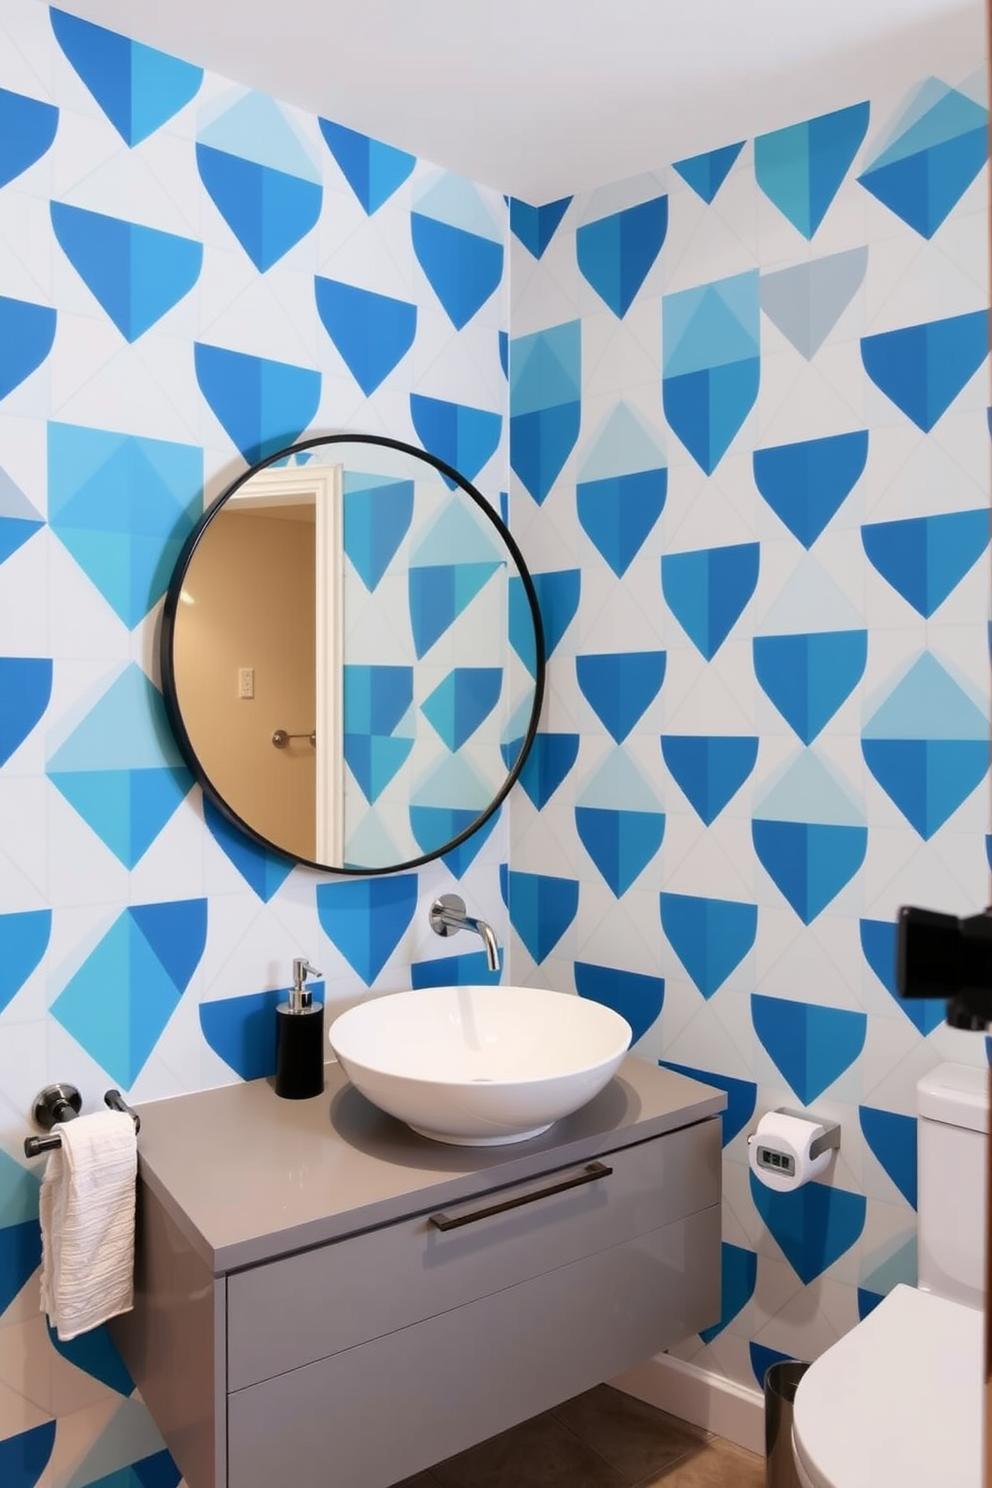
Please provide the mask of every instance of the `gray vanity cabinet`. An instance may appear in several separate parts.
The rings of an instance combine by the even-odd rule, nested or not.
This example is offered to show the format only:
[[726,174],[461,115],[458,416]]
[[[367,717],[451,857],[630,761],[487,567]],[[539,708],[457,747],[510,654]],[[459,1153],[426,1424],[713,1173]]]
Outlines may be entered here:
[[[264,1081],[145,1108],[136,1309],[114,1325],[119,1344],[190,1488],[382,1488],[588,1387],[715,1322],[719,1314],[721,1092],[628,1058],[611,1092],[533,1142],[495,1149],[444,1148],[413,1135],[342,1087],[311,1102],[278,1102]],[[290,1127],[298,1140],[287,1147],[278,1183],[256,1181],[255,1233],[245,1228],[246,1200],[225,1183],[234,1207],[222,1240],[217,1191],[208,1205],[196,1183],[186,1184],[187,1210],[178,1208],[167,1121],[180,1145],[192,1133],[174,1108],[200,1101],[204,1117],[230,1105],[233,1129],[252,1135],[246,1113]],[[339,1158],[313,1167],[305,1128]],[[279,1147],[258,1128],[262,1167]],[[352,1207],[338,1185],[351,1176]],[[258,1224],[268,1204],[270,1231]]]

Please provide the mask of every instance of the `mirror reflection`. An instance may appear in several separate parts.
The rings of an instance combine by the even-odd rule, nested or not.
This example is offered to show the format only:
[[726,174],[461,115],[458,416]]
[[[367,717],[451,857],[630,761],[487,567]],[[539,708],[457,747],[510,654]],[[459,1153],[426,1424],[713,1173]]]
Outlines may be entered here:
[[453,470],[410,446],[374,437],[333,436],[292,447],[247,474],[206,514],[183,553],[167,597],[163,627],[163,683],[173,727],[196,776],[221,809],[251,836],[300,861],[345,872],[380,872],[414,865],[446,850],[487,819],[514,781],[536,726],[543,684],[543,654],[533,586],[510,534],[482,496]]

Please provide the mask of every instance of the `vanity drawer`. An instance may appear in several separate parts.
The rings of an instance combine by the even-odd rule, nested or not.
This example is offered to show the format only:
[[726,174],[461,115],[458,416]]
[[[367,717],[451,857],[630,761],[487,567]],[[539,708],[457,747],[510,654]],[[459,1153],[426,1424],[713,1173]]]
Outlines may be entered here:
[[294,1488],[328,1488],[329,1481],[352,1488],[382,1488],[594,1385],[715,1322],[719,1315],[720,1207],[716,1205],[697,1214],[374,1341],[232,1394],[228,1400],[229,1488],[270,1488],[277,1483],[292,1483]]
[[[585,1172],[589,1164],[579,1163],[507,1188],[488,1190],[443,1211],[451,1219],[472,1219],[445,1232],[432,1224],[430,1211],[375,1230],[235,1274],[228,1278],[228,1388],[235,1391],[341,1352],[575,1262],[720,1203],[721,1122],[714,1118],[596,1158],[610,1172],[596,1175]],[[509,1200],[524,1201],[484,1218],[475,1212]],[[575,1178],[577,1186],[552,1190]]]

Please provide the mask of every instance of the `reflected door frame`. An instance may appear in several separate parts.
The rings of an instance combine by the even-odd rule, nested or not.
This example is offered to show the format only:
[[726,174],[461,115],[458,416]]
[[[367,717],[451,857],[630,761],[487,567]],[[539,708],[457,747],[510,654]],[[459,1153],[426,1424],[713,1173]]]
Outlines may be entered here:
[[277,506],[283,508],[295,498],[315,504],[315,788],[315,857],[318,862],[338,863],[343,862],[344,836],[343,661],[343,465],[310,465],[269,468],[253,475],[250,492],[246,487],[230,496],[231,505],[258,507]]

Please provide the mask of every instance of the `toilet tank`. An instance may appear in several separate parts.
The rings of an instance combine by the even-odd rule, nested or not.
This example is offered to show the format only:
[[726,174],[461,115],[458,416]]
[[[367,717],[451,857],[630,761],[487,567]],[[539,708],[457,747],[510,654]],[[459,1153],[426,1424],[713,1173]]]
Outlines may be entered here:
[[987,1167],[986,1145],[989,1126],[989,1070],[945,1063],[924,1076],[917,1085],[918,1141],[918,1275],[920,1288],[980,1308],[984,1301]]

